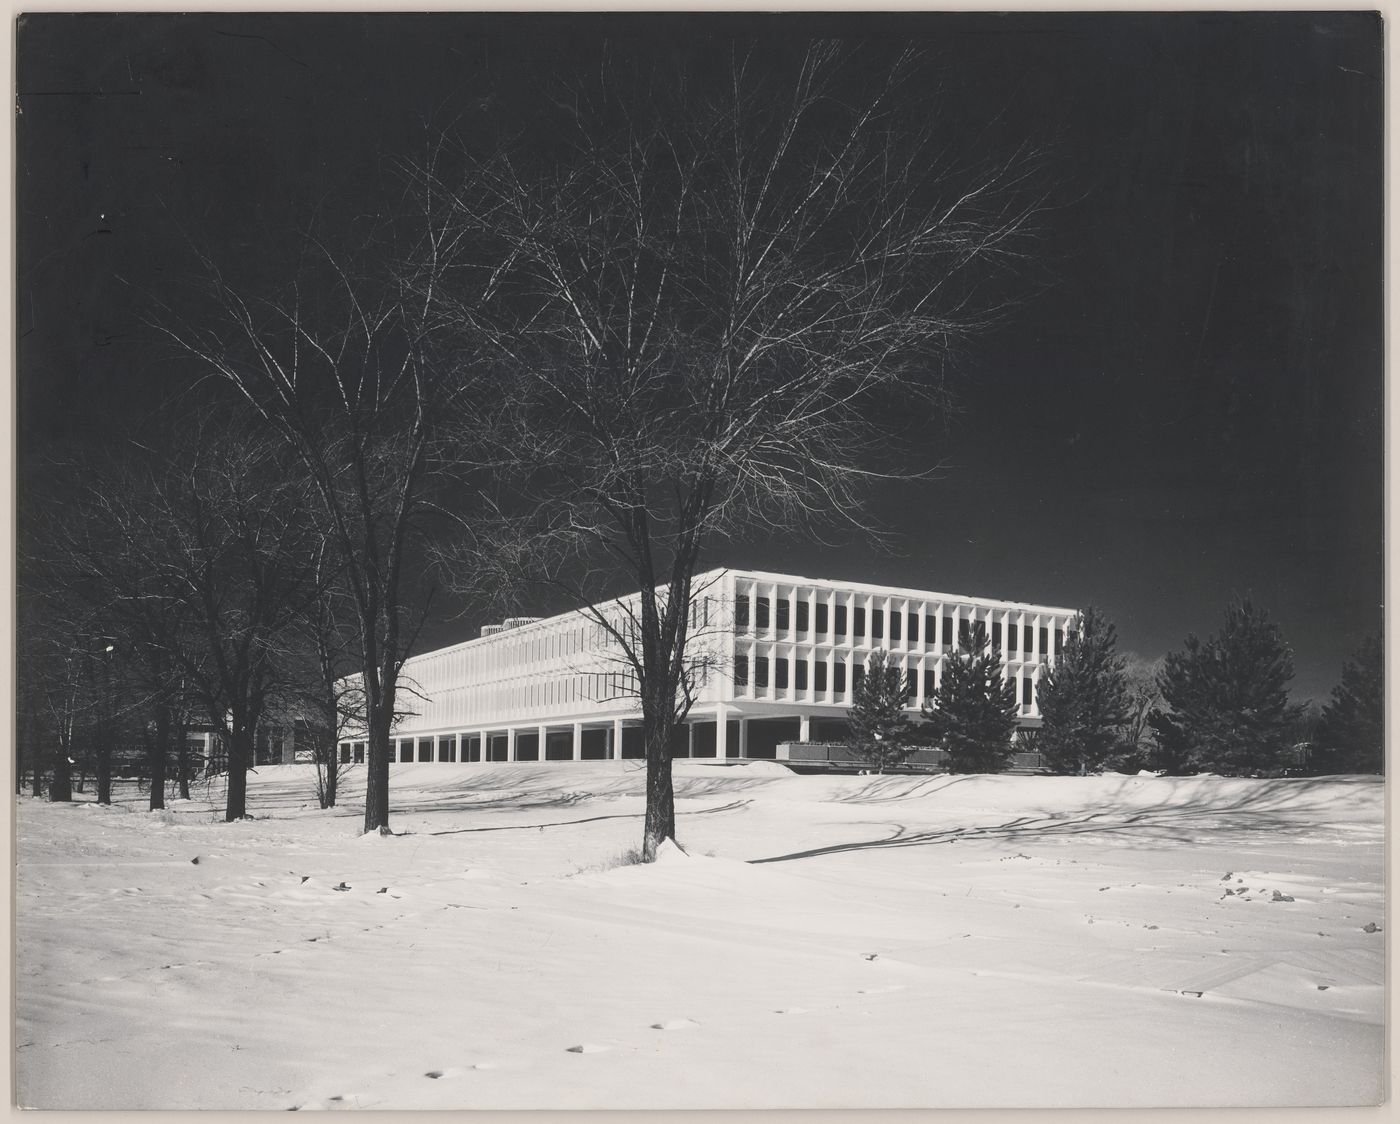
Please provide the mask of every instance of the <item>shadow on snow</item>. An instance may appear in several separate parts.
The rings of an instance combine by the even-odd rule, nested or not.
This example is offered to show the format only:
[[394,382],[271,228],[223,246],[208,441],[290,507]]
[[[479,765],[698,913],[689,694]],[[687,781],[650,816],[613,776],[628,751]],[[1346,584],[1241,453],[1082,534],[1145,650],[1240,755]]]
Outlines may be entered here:
[[[1326,777],[1253,780],[1233,778],[1153,778],[1147,785],[1135,784],[1132,777],[1101,797],[1108,806],[1032,813],[996,824],[912,831],[904,824],[889,824],[890,833],[884,837],[812,848],[748,861],[758,864],[792,861],[841,853],[948,844],[966,840],[994,840],[1023,843],[1035,840],[1090,835],[1120,839],[1126,843],[1195,842],[1203,829],[1296,835],[1317,830],[1320,825],[1337,821],[1337,785],[1376,786],[1378,777]],[[836,798],[841,802],[878,803],[906,798],[888,778],[880,778],[864,788]],[[1140,800],[1160,793],[1162,784],[1170,785],[1169,799]],[[1188,791],[1192,786],[1202,790],[1194,804]],[[966,778],[947,778],[944,787]],[[921,784],[921,796],[935,790]]]

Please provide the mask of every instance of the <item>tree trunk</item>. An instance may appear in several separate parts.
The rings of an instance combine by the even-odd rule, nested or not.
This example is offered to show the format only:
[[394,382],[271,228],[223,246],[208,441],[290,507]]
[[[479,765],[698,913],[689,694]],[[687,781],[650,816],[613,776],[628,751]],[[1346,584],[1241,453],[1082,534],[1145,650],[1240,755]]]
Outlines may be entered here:
[[330,740],[329,744],[323,746],[323,751],[326,770],[322,794],[322,808],[330,808],[336,806],[338,795],[338,774],[339,770],[338,745],[334,740]]
[[254,735],[252,729],[235,720],[228,745],[227,774],[227,790],[225,823],[247,818],[247,772],[252,759]]
[[165,789],[166,767],[170,734],[170,710],[168,705],[162,702],[157,702],[155,710],[155,731],[148,763],[150,775],[149,811],[163,810],[165,806]]
[[180,800],[190,800],[189,789],[189,763],[188,726],[183,710],[176,713],[172,734],[176,751],[176,765]]
[[33,762],[32,785],[32,796],[36,798],[43,797],[43,772],[41,755],[34,751],[31,755]]
[[50,783],[49,796],[50,802],[72,802],[71,755],[71,736],[60,739],[53,757],[52,778]]
[[109,730],[105,730],[100,733],[96,750],[95,774],[96,784],[96,799],[98,804],[111,805],[112,778],[111,773],[111,735]]
[[671,747],[674,722],[673,710],[668,699],[664,707],[657,701],[643,698],[643,724],[647,765],[647,793],[642,854],[642,861],[648,863],[655,861],[657,850],[666,839],[675,840],[675,821]]
[[390,728],[393,704],[381,699],[377,706],[372,705],[367,716],[368,752],[364,832],[378,831],[382,834],[389,834],[389,774]]

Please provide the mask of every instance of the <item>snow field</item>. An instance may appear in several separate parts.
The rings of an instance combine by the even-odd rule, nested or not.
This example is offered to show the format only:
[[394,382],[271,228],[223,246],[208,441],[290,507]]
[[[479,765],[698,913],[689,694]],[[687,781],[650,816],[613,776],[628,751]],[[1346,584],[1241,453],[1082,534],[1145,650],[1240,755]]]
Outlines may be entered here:
[[341,809],[316,808],[309,767],[265,768],[249,779],[253,821],[218,824],[219,792],[151,814],[134,790],[109,809],[18,800],[17,1076],[20,1104],[65,1108],[637,1108],[1367,1104],[1382,1099],[1384,942],[1383,787],[1378,778],[1240,779],[796,776],[778,764],[675,764],[680,844],[651,866],[617,865],[640,838],[643,772],[631,761],[487,766],[395,765],[393,837],[361,836],[363,771],[353,771]]

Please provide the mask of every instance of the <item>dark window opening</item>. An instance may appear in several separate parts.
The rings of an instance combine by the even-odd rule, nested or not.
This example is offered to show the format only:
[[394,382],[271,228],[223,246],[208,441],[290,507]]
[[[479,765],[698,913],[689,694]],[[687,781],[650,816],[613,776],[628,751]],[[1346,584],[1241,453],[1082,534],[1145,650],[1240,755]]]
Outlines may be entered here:
[[1030,655],[1033,651],[1034,637],[1034,631],[1032,625],[1025,625],[1023,633],[1023,650],[1026,655]]
[[789,661],[785,658],[779,658],[774,660],[775,686],[778,689],[787,689],[789,684]]
[[365,743],[361,742],[356,742],[353,748],[353,757],[354,763],[361,764],[365,762]]
[[993,622],[992,627],[992,645],[995,649],[1000,650],[1002,646],[1002,625],[998,622]]
[[919,615],[911,612],[907,616],[907,623],[908,643],[912,645],[918,643],[919,639]]
[[418,762],[431,762],[433,759],[433,739],[429,738],[423,738],[418,740],[417,746],[418,750]]
[[846,605],[837,605],[835,608],[835,632],[837,636],[844,637],[848,635],[848,609]]
[[952,647],[953,643],[953,622],[951,617],[944,617],[942,620],[942,643],[944,647]]
[[734,672],[734,683],[736,687],[740,687],[747,686],[749,682],[749,660],[747,656],[736,656]]
[[866,610],[862,607],[856,607],[854,610],[854,626],[853,635],[857,638],[863,638],[866,634]]
[[917,695],[917,671],[914,669],[909,669],[905,674],[904,697],[906,701],[912,700]]
[[745,631],[749,628],[750,614],[750,606],[748,594],[739,594],[736,601],[735,618],[736,631]]
[[897,642],[902,639],[902,628],[903,618],[902,614],[895,612],[891,612],[890,619],[890,641]]
[[786,631],[790,629],[790,621],[791,617],[790,606],[790,601],[785,598],[778,601],[776,605],[776,628],[781,631]]
[[799,600],[796,605],[796,630],[800,633],[809,631],[810,619],[810,604],[805,600]]
[[757,597],[755,604],[755,627],[759,630],[767,630],[770,626],[770,600],[766,597]]
[[827,670],[828,666],[826,662],[819,660],[814,665],[814,690],[818,692],[823,692],[827,690]]
[[1033,688],[1033,682],[1030,677],[1026,677],[1022,683],[1022,701],[1025,706],[1029,706],[1032,704]]
[[852,687],[853,693],[860,691],[865,675],[865,666],[857,665],[852,668]]
[[815,627],[815,631],[819,634],[827,634],[829,630],[829,606],[824,603],[818,603],[815,607],[816,616]]
[[1017,652],[1019,639],[1019,627],[1013,624],[1007,626],[1007,649],[1011,652]]
[[833,689],[838,694],[844,694],[846,690],[846,664],[837,662],[833,668]]
[[808,671],[809,663],[804,659],[795,661],[794,667],[795,675],[795,686],[798,691],[806,691],[808,688],[808,682],[809,676]]
[[343,764],[349,764],[351,761],[351,748],[348,744],[340,747],[340,762]]
[[936,692],[936,678],[934,670],[930,669],[926,669],[923,673],[924,688],[923,693],[923,697],[927,699],[932,699]]
[[1057,657],[1062,654],[1065,638],[1064,630],[1056,628],[1054,638],[1054,652]]
[[411,762],[413,761],[414,748],[412,740],[400,741],[400,763]]
[[768,687],[769,683],[769,658],[764,656],[755,657],[755,686],[760,689]]
[[1039,645],[1039,652],[1044,656],[1048,651],[1048,629],[1045,627],[1040,627],[1038,631]]
[[439,737],[438,752],[438,761],[443,762],[455,762],[457,758],[457,735],[448,735]]
[[968,648],[971,644],[971,625],[969,620],[965,619],[959,621],[958,634],[959,646],[963,648]]
[[884,611],[877,609],[872,611],[871,617],[872,631],[872,638],[877,639],[883,639],[884,633]]

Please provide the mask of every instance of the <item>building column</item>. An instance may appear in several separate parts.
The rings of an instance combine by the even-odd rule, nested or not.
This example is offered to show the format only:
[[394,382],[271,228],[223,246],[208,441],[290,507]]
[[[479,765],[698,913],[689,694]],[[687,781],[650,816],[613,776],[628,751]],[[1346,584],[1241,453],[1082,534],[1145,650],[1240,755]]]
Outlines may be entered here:
[[695,725],[693,721],[687,721],[687,735],[688,757],[693,759],[695,756]]
[[727,707],[722,703],[717,703],[715,716],[716,728],[716,761],[723,761],[727,755]]
[[617,760],[622,759],[623,739],[623,721],[620,717],[613,720],[612,735],[612,743],[611,758]]
[[537,760],[541,763],[546,762],[547,728],[542,725],[537,727],[538,737],[538,753]]
[[507,761],[514,763],[517,759],[517,729],[514,727],[509,727],[507,731],[508,746],[507,749]]
[[572,760],[577,761],[582,760],[582,747],[583,727],[581,722],[574,722],[573,727]]
[[806,743],[810,741],[811,734],[810,727],[810,715],[803,714],[799,716],[799,743]]
[[739,757],[742,759],[747,759],[748,718],[740,717],[739,722]]

